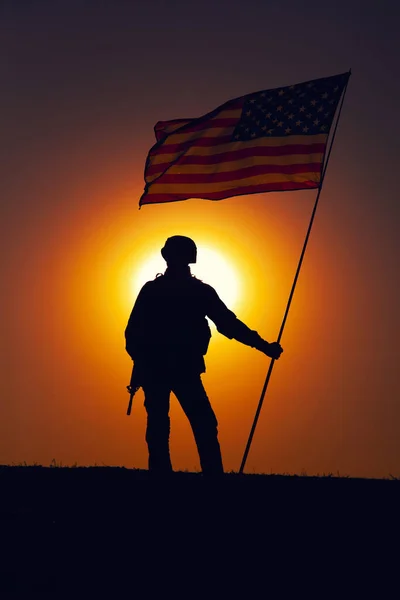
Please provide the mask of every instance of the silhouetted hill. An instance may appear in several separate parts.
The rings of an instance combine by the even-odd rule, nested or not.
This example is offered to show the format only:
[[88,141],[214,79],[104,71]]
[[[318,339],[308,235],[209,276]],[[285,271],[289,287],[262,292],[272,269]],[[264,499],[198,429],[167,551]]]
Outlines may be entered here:
[[92,598],[101,592],[112,598],[125,597],[127,591],[140,598],[139,590],[146,590],[146,597],[168,596],[181,587],[187,598],[197,597],[204,585],[204,594],[221,586],[226,593],[249,597],[249,588],[266,591],[280,568],[303,571],[310,562],[318,570],[335,555],[357,557],[368,548],[386,547],[386,533],[393,535],[398,522],[400,481],[356,478],[226,474],[219,480],[209,480],[197,473],[178,472],[165,479],[154,478],[147,471],[108,467],[4,467],[0,468],[0,507],[3,557],[0,597],[51,597],[55,599],[73,593],[74,598]]

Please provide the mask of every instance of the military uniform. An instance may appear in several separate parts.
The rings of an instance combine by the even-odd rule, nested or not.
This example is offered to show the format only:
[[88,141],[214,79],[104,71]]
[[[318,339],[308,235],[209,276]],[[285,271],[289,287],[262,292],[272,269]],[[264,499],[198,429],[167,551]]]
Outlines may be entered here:
[[146,440],[149,452],[149,470],[167,473],[172,470],[169,449],[170,422],[169,413],[170,391],[175,394],[191,425],[199,454],[202,471],[206,474],[216,474],[224,472],[218,438],[218,423],[201,381],[201,374],[206,370],[204,361],[211,335],[206,316],[215,323],[217,330],[225,336],[261,350],[265,342],[256,331],[251,330],[230,311],[212,287],[195,278],[188,267],[178,274],[167,268],[165,273],[146,283],[140,291],[132,311],[125,331],[126,349],[135,363],[144,392],[147,417]]

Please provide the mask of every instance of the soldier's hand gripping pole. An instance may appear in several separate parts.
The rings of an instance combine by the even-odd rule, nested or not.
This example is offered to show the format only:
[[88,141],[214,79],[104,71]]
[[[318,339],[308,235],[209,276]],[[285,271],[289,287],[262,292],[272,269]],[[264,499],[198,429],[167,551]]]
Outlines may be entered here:
[[133,398],[135,394],[141,386],[138,379],[137,369],[135,369],[135,365],[133,365],[131,376],[130,385],[126,386],[130,396],[126,415],[128,416],[131,414],[131,410],[132,406]]

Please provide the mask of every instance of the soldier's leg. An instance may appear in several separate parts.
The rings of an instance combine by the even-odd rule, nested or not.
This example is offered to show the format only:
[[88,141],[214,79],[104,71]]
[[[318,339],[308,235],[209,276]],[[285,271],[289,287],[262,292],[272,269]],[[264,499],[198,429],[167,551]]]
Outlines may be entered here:
[[148,466],[150,471],[154,472],[167,473],[172,472],[172,467],[169,448],[170,422],[169,414],[170,398],[170,390],[168,386],[165,382],[153,381],[144,382],[143,387],[145,398],[145,405],[147,416],[146,441],[148,446],[149,458]]
[[223,474],[223,466],[220,447],[218,439],[218,423],[204,388],[199,373],[182,377],[176,377],[171,387],[190,422],[194,435],[199,454],[202,472],[206,474]]

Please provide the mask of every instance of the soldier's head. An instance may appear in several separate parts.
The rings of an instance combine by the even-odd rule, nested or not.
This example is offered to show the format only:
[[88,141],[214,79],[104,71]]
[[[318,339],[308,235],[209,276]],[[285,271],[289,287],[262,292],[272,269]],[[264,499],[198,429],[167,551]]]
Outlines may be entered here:
[[177,235],[168,238],[165,243],[164,247],[162,248],[161,253],[168,266],[176,267],[183,266],[187,266],[191,263],[196,263],[197,257],[197,248],[195,243],[191,238],[184,236]]

